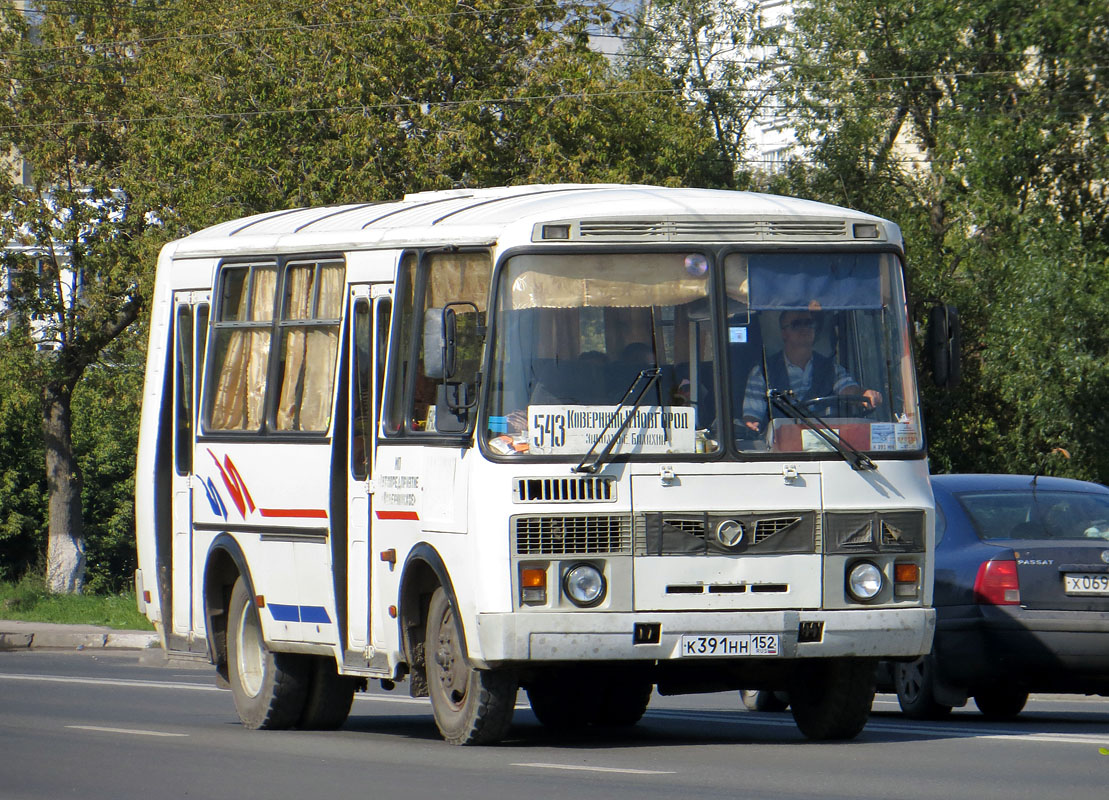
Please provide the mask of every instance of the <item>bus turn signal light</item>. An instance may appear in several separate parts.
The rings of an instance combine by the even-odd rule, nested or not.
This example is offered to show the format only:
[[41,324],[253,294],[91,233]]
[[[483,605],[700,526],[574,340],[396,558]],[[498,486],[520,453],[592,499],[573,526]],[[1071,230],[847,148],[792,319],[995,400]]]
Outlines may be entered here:
[[920,570],[918,565],[914,563],[894,563],[894,591],[896,597],[907,597],[916,596],[918,591]]
[[520,580],[521,602],[528,605],[546,604],[547,600],[547,569],[539,567],[523,567],[520,572]]

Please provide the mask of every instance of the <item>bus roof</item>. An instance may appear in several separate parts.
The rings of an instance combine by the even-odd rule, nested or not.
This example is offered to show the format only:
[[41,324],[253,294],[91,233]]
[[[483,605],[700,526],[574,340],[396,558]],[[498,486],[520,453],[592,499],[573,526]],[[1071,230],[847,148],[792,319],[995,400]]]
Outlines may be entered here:
[[867,214],[817,202],[779,196],[736,191],[611,184],[551,184],[423,192],[407,195],[399,201],[280,210],[228,221],[197,232],[175,243],[176,256],[190,256],[309,248],[340,250],[423,244],[490,244],[520,237],[520,243],[531,240],[533,227],[541,223],[563,222],[571,224],[571,239],[582,242],[807,241],[851,240],[854,236],[847,220],[879,222],[880,239],[901,244],[898,226]]

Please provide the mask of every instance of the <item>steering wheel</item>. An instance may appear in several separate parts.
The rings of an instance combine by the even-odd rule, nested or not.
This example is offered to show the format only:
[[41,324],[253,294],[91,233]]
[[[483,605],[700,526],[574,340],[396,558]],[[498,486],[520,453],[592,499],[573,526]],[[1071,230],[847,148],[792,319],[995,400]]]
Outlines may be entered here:
[[822,406],[827,407],[830,415],[831,409],[844,405],[851,407],[856,411],[848,415],[864,417],[871,415],[877,408],[867,404],[867,398],[861,394],[841,395],[830,395],[817,397],[802,401],[799,404],[804,408],[811,411]]

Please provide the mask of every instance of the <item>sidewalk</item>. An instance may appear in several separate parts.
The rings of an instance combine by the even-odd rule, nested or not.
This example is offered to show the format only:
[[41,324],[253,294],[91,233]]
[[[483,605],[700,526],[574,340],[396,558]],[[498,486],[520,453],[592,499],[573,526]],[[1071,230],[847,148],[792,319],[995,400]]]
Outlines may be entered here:
[[83,650],[88,649],[144,649],[159,647],[158,635],[152,631],[125,631],[93,625],[72,625],[6,620],[0,619],[0,651],[20,650],[46,648]]

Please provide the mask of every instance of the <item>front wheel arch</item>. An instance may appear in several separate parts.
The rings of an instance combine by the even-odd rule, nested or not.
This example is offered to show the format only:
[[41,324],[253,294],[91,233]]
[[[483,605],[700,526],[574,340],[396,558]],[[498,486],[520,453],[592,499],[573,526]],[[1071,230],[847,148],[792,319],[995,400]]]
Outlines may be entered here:
[[[424,652],[424,641],[431,597],[437,588],[442,587],[453,607],[458,608],[458,600],[446,566],[437,550],[426,542],[420,542],[409,551],[404,563],[398,596],[399,606],[397,615],[402,653],[410,676],[410,691],[413,696],[427,696],[426,667]],[[465,630],[459,631],[463,653],[469,654]]]

